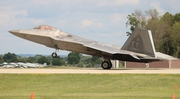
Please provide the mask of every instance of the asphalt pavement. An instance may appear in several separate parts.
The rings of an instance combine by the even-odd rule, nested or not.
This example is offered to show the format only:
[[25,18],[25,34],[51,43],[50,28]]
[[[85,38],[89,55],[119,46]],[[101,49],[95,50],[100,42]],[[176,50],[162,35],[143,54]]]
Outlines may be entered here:
[[84,69],[86,68],[80,69],[43,69],[45,68],[38,69],[34,68],[28,69],[11,69],[7,68],[9,69],[0,69],[0,73],[3,74],[1,73],[10,74],[180,74],[180,69],[113,69],[109,70],[97,69]]

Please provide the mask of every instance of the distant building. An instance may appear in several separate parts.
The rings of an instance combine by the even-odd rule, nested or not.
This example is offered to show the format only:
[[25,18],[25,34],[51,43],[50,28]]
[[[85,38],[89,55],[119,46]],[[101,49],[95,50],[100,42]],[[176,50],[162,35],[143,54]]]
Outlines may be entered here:
[[111,60],[112,65],[113,63],[113,68],[119,68],[120,67],[119,64],[120,61],[118,60]]
[[162,53],[158,52],[156,53],[158,57],[169,59],[170,60],[156,61],[158,62],[145,63],[131,62],[125,62],[125,68],[180,68],[180,60],[176,58]]

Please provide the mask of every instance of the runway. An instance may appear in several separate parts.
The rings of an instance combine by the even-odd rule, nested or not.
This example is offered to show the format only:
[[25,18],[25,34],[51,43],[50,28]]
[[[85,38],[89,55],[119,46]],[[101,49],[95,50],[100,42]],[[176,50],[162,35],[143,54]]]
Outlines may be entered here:
[[110,70],[96,69],[36,69],[32,68],[34,69],[0,69],[0,73],[3,74],[180,74],[180,69],[143,69],[145,70],[141,69],[142,70],[134,69],[114,69]]

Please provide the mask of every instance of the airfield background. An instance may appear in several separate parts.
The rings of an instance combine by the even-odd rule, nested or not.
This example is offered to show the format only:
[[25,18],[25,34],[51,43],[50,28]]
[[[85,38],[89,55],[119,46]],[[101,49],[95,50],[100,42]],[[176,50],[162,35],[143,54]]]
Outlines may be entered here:
[[170,60],[165,60],[161,61],[148,63],[144,63],[130,62],[125,62],[125,68],[180,68],[180,60],[177,58],[170,56],[166,54],[160,53],[156,53],[159,54],[161,56],[166,58]]

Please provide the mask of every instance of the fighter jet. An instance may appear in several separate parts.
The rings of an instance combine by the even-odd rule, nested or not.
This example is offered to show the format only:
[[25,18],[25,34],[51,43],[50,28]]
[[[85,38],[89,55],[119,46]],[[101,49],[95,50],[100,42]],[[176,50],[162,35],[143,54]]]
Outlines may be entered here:
[[151,31],[143,28],[136,28],[133,32],[129,37],[122,47],[122,48],[118,46],[107,44],[96,41],[83,38],[74,35],[63,31],[48,25],[41,25],[31,29],[15,30],[13,30],[9,31],[9,32],[18,37],[32,41],[55,49],[55,52],[51,53],[53,58],[57,57],[57,55],[56,51],[60,49],[60,50],[64,50],[76,52],[95,56],[102,57],[103,61],[101,65],[102,69],[110,69],[112,68],[112,64],[110,60],[118,60],[136,62],[142,62],[146,63],[156,61],[160,61],[161,59],[156,56],[156,53],[152,36]]

